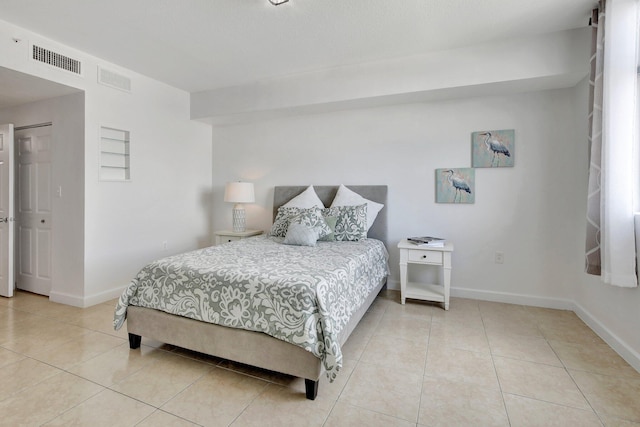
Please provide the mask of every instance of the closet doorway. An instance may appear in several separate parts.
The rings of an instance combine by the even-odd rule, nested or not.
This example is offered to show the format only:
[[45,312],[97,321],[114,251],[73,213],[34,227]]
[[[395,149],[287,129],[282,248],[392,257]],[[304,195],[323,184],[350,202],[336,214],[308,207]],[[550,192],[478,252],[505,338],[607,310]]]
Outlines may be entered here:
[[51,123],[34,125],[14,128],[15,152],[15,175],[16,179],[15,194],[15,279],[17,289],[48,296],[51,292],[52,270],[52,190],[51,180],[52,166],[52,153]]

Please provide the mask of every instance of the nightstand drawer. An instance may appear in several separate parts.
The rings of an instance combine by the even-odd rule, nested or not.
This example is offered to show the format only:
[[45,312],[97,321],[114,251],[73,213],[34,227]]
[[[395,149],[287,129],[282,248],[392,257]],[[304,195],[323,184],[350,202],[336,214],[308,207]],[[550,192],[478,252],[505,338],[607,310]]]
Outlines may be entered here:
[[439,251],[413,250],[408,250],[408,262],[413,263],[441,264],[443,263],[443,253]]
[[220,236],[220,239],[222,243],[232,242],[234,241],[238,241],[242,239],[242,237],[234,236]]
[[220,245],[225,243],[237,241],[250,237],[259,235],[263,233],[261,230],[248,230],[241,232],[235,232],[228,230],[224,230],[220,231],[215,231],[215,245]]

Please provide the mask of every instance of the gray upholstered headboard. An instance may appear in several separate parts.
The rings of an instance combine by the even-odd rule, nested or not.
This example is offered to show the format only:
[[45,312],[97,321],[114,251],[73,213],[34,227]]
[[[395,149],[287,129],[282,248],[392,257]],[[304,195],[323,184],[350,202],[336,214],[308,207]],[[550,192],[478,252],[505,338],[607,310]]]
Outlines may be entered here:
[[[376,202],[384,204],[375,221],[368,233],[368,237],[374,238],[380,240],[387,245],[388,241],[387,208],[387,193],[388,187],[385,185],[348,185],[347,187],[367,199]],[[278,208],[296,196],[302,193],[309,186],[275,186],[274,191],[273,218],[275,218]],[[339,186],[314,186],[315,192],[326,207],[330,206],[337,192]]]

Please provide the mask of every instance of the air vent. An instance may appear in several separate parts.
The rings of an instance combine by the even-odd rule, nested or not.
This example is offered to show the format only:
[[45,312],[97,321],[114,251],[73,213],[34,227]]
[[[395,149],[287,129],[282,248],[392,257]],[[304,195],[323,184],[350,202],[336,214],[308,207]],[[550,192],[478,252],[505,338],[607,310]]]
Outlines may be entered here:
[[80,61],[42,47],[36,45],[32,45],[32,59],[52,66],[78,75],[82,75],[81,65]]
[[114,88],[128,92],[131,92],[131,79],[125,76],[110,70],[98,66],[98,83]]

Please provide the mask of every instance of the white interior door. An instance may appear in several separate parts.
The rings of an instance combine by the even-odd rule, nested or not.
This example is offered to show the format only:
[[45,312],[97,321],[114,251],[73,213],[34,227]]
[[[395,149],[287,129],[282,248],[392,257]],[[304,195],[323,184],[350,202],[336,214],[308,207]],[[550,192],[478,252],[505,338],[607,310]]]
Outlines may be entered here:
[[15,283],[14,276],[14,224],[13,220],[14,212],[14,182],[13,125],[10,124],[0,125],[0,296],[7,297],[13,296]]
[[52,231],[51,227],[52,211],[51,168],[51,126],[40,127],[20,130],[15,131],[17,175],[16,250],[16,282],[17,288],[48,296],[51,289],[51,261]]

